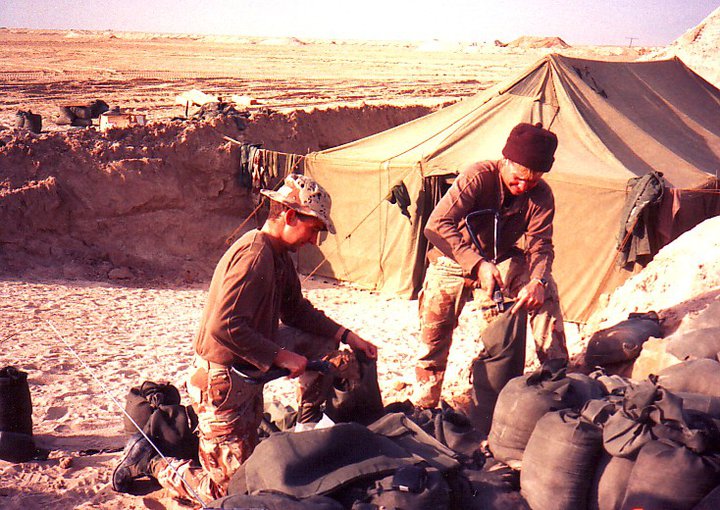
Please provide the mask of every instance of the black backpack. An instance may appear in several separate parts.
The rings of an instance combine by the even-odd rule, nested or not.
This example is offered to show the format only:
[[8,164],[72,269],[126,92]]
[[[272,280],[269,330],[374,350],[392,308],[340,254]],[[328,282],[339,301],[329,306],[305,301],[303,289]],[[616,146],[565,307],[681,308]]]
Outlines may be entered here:
[[[180,394],[176,387],[168,383],[157,383],[150,381],[144,381],[141,386],[132,388],[128,394],[125,409],[128,414],[164,455],[185,459],[197,459],[199,439],[194,433],[198,421],[197,416],[191,406],[185,406],[180,403]],[[137,428],[125,414],[124,419],[124,431],[129,434],[137,432]]]

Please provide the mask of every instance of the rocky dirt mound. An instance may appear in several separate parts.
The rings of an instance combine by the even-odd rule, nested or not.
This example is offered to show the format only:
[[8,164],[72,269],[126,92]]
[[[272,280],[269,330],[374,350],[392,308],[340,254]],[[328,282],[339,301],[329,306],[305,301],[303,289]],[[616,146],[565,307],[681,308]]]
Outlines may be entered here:
[[720,88],[720,6],[700,23],[686,32],[669,46],[648,55],[643,59],[665,59],[677,56],[705,79]]
[[663,337],[680,328],[692,329],[691,323],[699,312],[707,308],[711,304],[720,300],[720,216],[705,221],[664,247],[643,270],[629,279],[609,296],[607,305],[596,312],[590,319],[584,330],[586,339],[595,331],[608,327],[628,318],[628,313],[656,311],[663,320]]
[[[36,135],[25,133],[6,134],[0,142],[0,267],[11,273],[33,272],[38,275],[72,278],[104,277],[183,278],[190,281],[205,278],[225,248],[228,236],[254,209],[258,196],[240,185],[238,178],[240,147],[226,138],[260,144],[267,149],[299,154],[345,143],[406,122],[429,112],[426,107],[367,107],[293,112],[289,114],[258,114],[248,121],[220,116],[207,121],[179,121],[98,132],[93,129]],[[244,230],[257,226],[259,220],[248,222]]]
[[507,47],[530,49],[552,48],[555,49],[565,49],[571,47],[566,42],[559,37],[548,37],[526,36],[522,36],[506,44]]

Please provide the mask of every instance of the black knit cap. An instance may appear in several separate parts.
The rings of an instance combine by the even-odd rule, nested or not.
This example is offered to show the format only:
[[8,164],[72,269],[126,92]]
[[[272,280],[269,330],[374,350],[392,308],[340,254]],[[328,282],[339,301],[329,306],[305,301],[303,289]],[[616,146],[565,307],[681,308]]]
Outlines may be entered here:
[[557,136],[548,130],[543,128],[541,123],[532,124],[526,123],[520,123],[512,129],[502,152],[503,156],[510,160],[534,171],[549,172],[554,162],[554,154],[558,144]]

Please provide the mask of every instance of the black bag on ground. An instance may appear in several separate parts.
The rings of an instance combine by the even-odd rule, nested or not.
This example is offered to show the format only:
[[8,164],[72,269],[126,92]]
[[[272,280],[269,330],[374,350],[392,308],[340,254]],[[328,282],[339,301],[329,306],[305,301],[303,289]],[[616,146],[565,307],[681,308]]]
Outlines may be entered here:
[[470,481],[474,497],[464,510],[530,510],[529,506],[521,494],[519,485],[519,472],[496,460],[489,458],[481,470],[464,469],[463,473]]
[[360,502],[373,505],[377,508],[390,509],[423,509],[432,510],[450,508],[450,489],[442,474],[436,469],[418,465],[411,465],[399,468],[393,474],[377,480],[367,492],[367,497]]
[[720,362],[709,359],[698,359],[696,360],[690,360],[668,367],[661,371],[658,377],[658,384],[673,392],[695,393],[709,396],[720,397]]
[[[180,394],[176,387],[168,383],[157,383],[150,381],[144,381],[141,386],[132,388],[127,396],[126,405],[126,411],[164,455],[185,459],[197,459],[199,442],[198,438],[194,433],[198,420],[192,407],[180,404]],[[124,423],[125,431],[133,434],[137,430],[128,417],[124,414]]]
[[493,416],[492,426],[488,438],[488,445],[494,457],[506,463],[516,463],[521,461],[525,447],[538,420],[546,413],[571,407],[571,402],[576,403],[580,400],[572,387],[573,379],[566,377],[564,365],[560,364],[560,360],[551,360],[534,372],[511,380],[500,393]]
[[32,435],[32,409],[31,396],[27,379],[27,373],[23,372],[12,366],[8,366],[0,370],[0,431]]
[[486,435],[490,432],[494,409],[500,392],[510,380],[523,374],[525,362],[525,350],[527,334],[527,313],[524,308],[512,315],[509,310],[503,313],[492,322],[482,333],[483,349],[473,361],[471,366],[472,386],[472,401],[468,411],[469,417],[476,429]]
[[600,427],[572,410],[561,410],[546,413],[538,422],[527,444],[523,457],[520,480],[522,494],[533,510],[573,510],[587,507],[588,494],[598,459],[602,451],[602,432]]
[[12,366],[7,366],[0,370],[0,459],[12,462],[25,462],[35,457],[38,453],[34,443],[32,428],[32,402],[26,373]]
[[589,340],[585,356],[586,365],[592,367],[599,366],[603,367],[632,360],[638,357],[641,351],[643,343],[651,337],[661,338],[660,320],[656,312],[652,311],[645,313],[630,313],[628,319],[594,333]]
[[208,508],[216,508],[266,510],[343,510],[343,506],[336,501],[330,498],[322,496],[315,496],[301,500],[288,495],[277,493],[260,493],[252,495],[239,494],[229,495],[211,502],[208,504]]
[[485,439],[485,435],[477,431],[469,419],[462,413],[456,411],[445,402],[441,401],[440,408],[428,409],[413,408],[409,411],[410,419],[441,443],[459,454],[463,455],[469,461],[478,455],[481,442]]
[[381,417],[385,413],[377,377],[377,360],[368,358],[360,351],[354,353],[358,362],[360,374],[360,381],[354,384],[352,388],[348,388],[348,381],[336,378],[331,389],[331,393],[326,402],[325,414],[336,423],[353,421],[364,425],[368,425]]
[[[456,454],[428,435],[407,417],[399,412],[382,418],[368,428],[356,423],[340,423],[327,428],[311,430],[297,433],[279,432],[262,441],[230,482],[229,493],[245,492],[251,494],[262,491],[280,492],[301,499],[317,495],[331,496],[348,507],[355,502],[366,502],[375,481],[394,475],[399,468],[420,465],[428,472],[438,471],[449,488],[450,508],[462,508],[462,504],[456,504],[458,489],[461,485],[460,463],[454,458]],[[437,501],[438,493],[444,491],[440,482],[428,495],[433,501]],[[416,493],[412,497],[423,494],[424,489]]]
[[614,457],[604,451],[598,463],[590,489],[588,499],[588,510],[616,510],[620,509],[625,496],[628,481],[634,465],[634,460],[620,457]]

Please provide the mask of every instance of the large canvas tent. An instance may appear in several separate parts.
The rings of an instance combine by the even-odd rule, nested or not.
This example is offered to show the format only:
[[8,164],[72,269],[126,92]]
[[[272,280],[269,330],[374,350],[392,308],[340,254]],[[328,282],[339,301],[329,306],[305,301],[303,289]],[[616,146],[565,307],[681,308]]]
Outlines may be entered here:
[[[546,177],[556,196],[554,276],[557,280],[567,320],[584,322],[595,308],[600,295],[615,288],[629,273],[616,267],[616,241],[629,180],[655,170],[663,173],[667,187],[659,220],[666,242],[707,217],[720,213],[718,195],[701,190],[717,189],[720,166],[720,92],[677,59],[651,62],[607,62],[548,55],[518,77],[437,112],[362,140],[307,155],[304,172],[318,180],[331,193],[337,234],[326,238],[317,249],[303,251],[300,258],[301,269],[408,296],[418,291],[424,273],[426,242],[421,230],[446,181],[471,161],[499,158],[508,133],[517,122],[541,122],[559,136],[555,165]],[[411,200],[406,213],[386,199],[393,187],[403,183]]]

